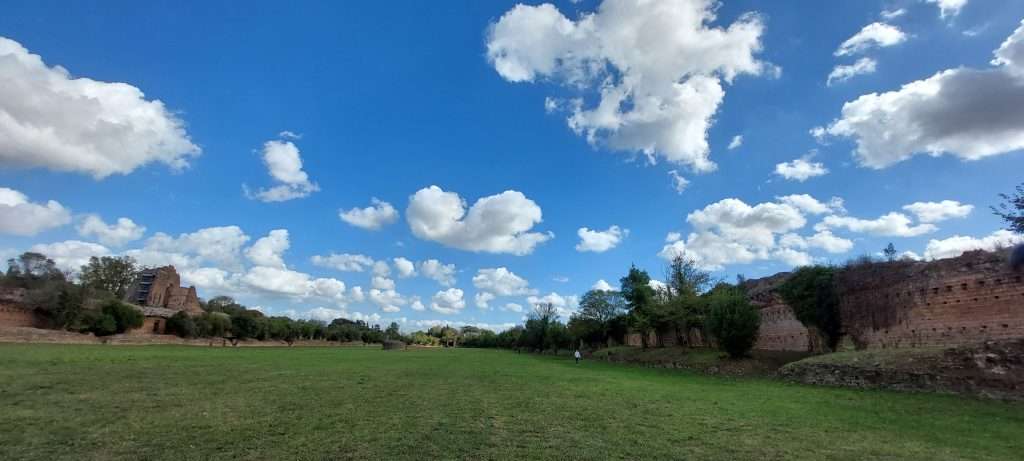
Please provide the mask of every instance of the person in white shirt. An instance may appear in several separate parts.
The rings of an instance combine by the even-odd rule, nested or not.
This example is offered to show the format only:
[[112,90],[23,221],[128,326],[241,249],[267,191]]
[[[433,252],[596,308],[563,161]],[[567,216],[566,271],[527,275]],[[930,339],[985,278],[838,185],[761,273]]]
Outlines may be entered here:
[[576,364],[578,364],[581,358],[581,354],[579,350],[578,349],[574,351],[574,356]]

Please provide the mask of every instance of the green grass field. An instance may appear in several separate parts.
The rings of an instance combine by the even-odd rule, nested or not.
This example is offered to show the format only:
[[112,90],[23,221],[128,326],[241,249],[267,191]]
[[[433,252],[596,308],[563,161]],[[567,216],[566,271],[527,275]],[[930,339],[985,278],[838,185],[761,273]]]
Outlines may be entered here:
[[351,348],[213,348],[170,346],[0,345],[0,459],[388,459],[859,459],[1021,459],[1024,452],[1024,406],[943,396],[817,388],[766,380],[714,378],[680,371],[656,370],[592,362],[576,366],[567,359],[488,350],[449,350],[385,351]]

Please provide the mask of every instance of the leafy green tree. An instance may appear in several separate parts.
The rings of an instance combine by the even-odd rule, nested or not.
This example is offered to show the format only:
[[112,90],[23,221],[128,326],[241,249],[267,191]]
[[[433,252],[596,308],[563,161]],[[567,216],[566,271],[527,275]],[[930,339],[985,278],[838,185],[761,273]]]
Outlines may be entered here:
[[199,328],[193,318],[186,313],[179,311],[167,320],[165,330],[169,334],[174,334],[180,337],[187,338],[192,338],[200,335]]
[[385,331],[385,335],[386,339],[399,340],[403,339],[400,330],[399,324],[396,322],[391,322]]
[[677,334],[677,339],[680,344],[685,344],[688,339],[688,333],[691,329],[704,330],[708,313],[708,303],[700,296],[714,283],[711,273],[700,268],[694,260],[683,255],[676,255],[670,263],[666,272],[667,287],[664,301],[667,321],[673,326]]
[[569,324],[570,332],[574,339],[590,343],[607,343],[612,327],[612,320],[626,313],[626,304],[620,292],[600,290],[590,290],[581,297],[578,310],[570,319]]
[[139,271],[133,258],[129,256],[112,257],[108,256],[98,257],[90,257],[89,263],[81,267],[80,279],[82,284],[88,287],[113,293],[119,299],[124,298],[127,290],[138,276]]
[[831,350],[835,350],[838,343],[841,329],[841,319],[839,309],[839,298],[835,288],[835,268],[824,266],[810,266],[800,268],[796,271],[779,287],[778,292],[786,302],[792,308],[797,319],[807,327],[812,327],[823,336]]
[[55,262],[41,253],[33,252],[24,252],[16,258],[8,259],[8,269],[4,278],[4,284],[29,289],[36,288],[48,282],[58,281],[63,282],[67,279],[64,273],[56,267]]
[[708,319],[708,330],[717,340],[720,348],[727,352],[732,358],[739,358],[744,356],[751,350],[757,339],[760,321],[760,316],[756,308],[751,305],[742,290],[737,287],[723,287],[710,295],[710,309]]
[[630,314],[631,326],[641,334],[642,340],[642,346],[645,350],[648,346],[648,336],[655,326],[655,313],[656,293],[650,286],[650,277],[647,272],[631,266],[627,276],[620,279],[620,292],[625,301]]

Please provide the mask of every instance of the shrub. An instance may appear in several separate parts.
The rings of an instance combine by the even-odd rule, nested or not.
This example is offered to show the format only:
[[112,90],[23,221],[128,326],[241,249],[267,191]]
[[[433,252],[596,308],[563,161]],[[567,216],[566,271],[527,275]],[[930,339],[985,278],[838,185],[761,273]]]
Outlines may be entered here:
[[115,318],[108,314],[100,314],[94,318],[91,326],[88,330],[97,336],[109,336],[118,333],[117,328],[117,322]]
[[820,266],[801,267],[779,287],[778,291],[785,301],[793,310],[795,315],[805,326],[817,328],[824,337],[830,349],[834,350],[839,340],[841,325],[839,310],[839,298],[836,291],[834,280],[836,270],[832,267]]
[[732,358],[739,358],[745,356],[752,348],[757,338],[760,321],[760,316],[756,308],[751,305],[742,291],[735,288],[725,290],[721,290],[711,295],[710,308],[707,325],[709,331],[717,340],[720,348],[727,352]]
[[143,323],[144,319],[142,312],[132,306],[120,302],[115,300],[108,302],[101,307],[100,315],[96,317],[92,323],[91,331],[98,336],[102,336],[123,333],[131,329],[141,327]]
[[166,333],[170,334],[174,334],[180,337],[186,338],[190,338],[198,336],[198,329],[195,321],[187,313],[180,311],[167,320],[166,327]]

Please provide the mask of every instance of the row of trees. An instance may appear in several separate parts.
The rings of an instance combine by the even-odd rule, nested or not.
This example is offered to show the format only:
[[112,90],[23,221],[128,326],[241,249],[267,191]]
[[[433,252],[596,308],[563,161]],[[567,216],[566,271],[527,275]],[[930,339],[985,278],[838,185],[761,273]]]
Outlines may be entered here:
[[[698,268],[692,261],[679,255],[666,268],[666,284],[662,287],[655,288],[648,273],[633,266],[620,281],[620,290],[590,290],[581,297],[578,310],[563,324],[559,318],[558,309],[551,304],[536,305],[524,324],[496,334],[481,334],[475,340],[464,341],[463,345],[475,347],[495,347],[535,351],[550,351],[578,347],[602,347],[622,341],[629,332],[640,333],[642,347],[649,347],[648,340],[650,333],[657,332],[660,339],[667,332],[675,333],[678,345],[689,345],[689,332],[695,331],[701,336],[714,338],[719,346],[732,356],[739,357],[748,353],[756,340],[760,322],[759,313],[749,302],[740,282],[735,285],[714,281],[709,273]],[[657,346],[665,345],[660,340]]]

